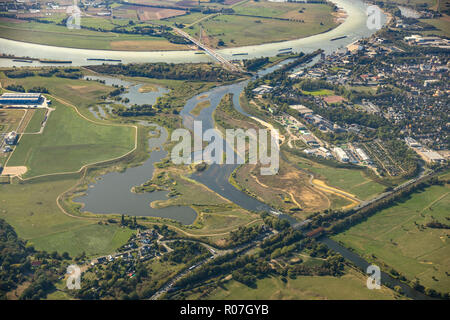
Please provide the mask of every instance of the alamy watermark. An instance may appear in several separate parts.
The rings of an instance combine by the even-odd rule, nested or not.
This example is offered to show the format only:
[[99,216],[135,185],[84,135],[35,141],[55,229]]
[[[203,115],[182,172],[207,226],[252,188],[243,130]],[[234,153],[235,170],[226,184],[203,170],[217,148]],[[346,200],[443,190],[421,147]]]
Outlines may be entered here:
[[369,276],[366,284],[368,289],[372,290],[375,289],[381,289],[381,271],[379,267],[375,265],[369,265],[367,268],[366,273],[370,275]]
[[74,4],[72,6],[68,6],[66,12],[69,16],[66,21],[66,25],[68,29],[80,29],[81,27],[81,9],[77,6],[76,1],[77,0],[74,0]]
[[[210,164],[261,164],[260,175],[274,175],[278,173],[279,167],[279,135],[278,130],[274,129],[269,131],[265,129],[248,129],[244,131],[243,129],[225,129],[225,140],[222,133],[214,129],[208,129],[203,132],[201,121],[194,121],[193,132],[193,137],[188,129],[177,129],[173,131],[171,138],[171,142],[178,142],[171,151],[171,159],[174,164],[187,164],[203,162]],[[210,142],[204,149],[203,147],[204,142]]]
[[377,6],[372,5],[368,7],[367,8],[366,13],[368,17],[366,24],[368,29],[371,30],[379,30],[381,29],[383,25],[382,20],[382,13],[381,9]]
[[66,281],[66,285],[68,289],[72,290],[81,288],[80,284],[81,280],[81,271],[80,267],[74,264],[67,266],[67,271],[65,272],[69,275]]

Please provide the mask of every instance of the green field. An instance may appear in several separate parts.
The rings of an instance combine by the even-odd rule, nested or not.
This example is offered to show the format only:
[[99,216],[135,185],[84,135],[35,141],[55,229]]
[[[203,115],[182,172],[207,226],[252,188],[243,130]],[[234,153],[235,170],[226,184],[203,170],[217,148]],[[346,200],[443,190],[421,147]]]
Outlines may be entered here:
[[302,276],[295,279],[288,279],[286,283],[279,278],[272,277],[263,279],[257,281],[257,288],[253,289],[233,280],[225,284],[223,288],[216,289],[207,299],[222,300],[322,300],[327,299],[331,300],[340,299],[395,299],[394,293],[390,290],[386,288],[379,290],[369,290],[366,286],[366,278],[355,271],[347,268],[347,273],[341,277],[321,276]]
[[[99,102],[102,95],[106,95],[114,89],[113,87],[107,86],[95,81],[77,80],[73,79],[61,78],[55,76],[51,77],[46,77],[36,76],[19,79],[8,78],[1,72],[0,77],[2,86],[5,87],[12,84],[18,84],[23,86],[27,90],[33,87],[40,86],[47,88],[50,94],[60,97],[62,97],[79,107],[86,107],[94,105],[98,100]],[[85,115],[89,115],[88,111]]]
[[[5,38],[34,43],[76,48],[116,50],[136,50],[140,51],[163,50],[188,50],[188,46],[169,42],[166,38],[139,34],[128,34],[120,32],[114,32],[114,27],[122,27],[119,29],[131,31],[135,26],[144,27],[155,25],[173,26],[177,24],[184,24],[187,32],[197,36],[201,25],[207,36],[206,42],[210,45],[217,46],[217,42],[222,39],[226,46],[249,45],[300,38],[323,32],[338,26],[333,17],[331,6],[324,4],[287,3],[277,3],[266,1],[244,1],[238,4],[230,5],[212,3],[204,5],[218,9],[233,8],[234,15],[227,14],[194,12],[176,17],[145,22],[137,20],[136,10],[130,10],[129,18],[121,19],[86,16],[81,17],[81,26],[95,30],[79,29],[69,29],[65,26],[56,24],[62,22],[63,15],[59,14],[50,17],[42,15],[41,19],[51,22],[46,23],[8,18],[0,18],[0,34]],[[105,31],[97,31],[98,27]]]
[[25,130],[26,133],[34,133],[39,132],[41,128],[41,124],[43,121],[45,117],[47,110],[45,109],[35,109],[32,117]]
[[433,26],[438,30],[425,31],[421,32],[424,35],[436,35],[446,37],[450,37],[450,17],[448,16],[443,16],[445,17],[434,19],[421,19],[420,21]]
[[134,146],[134,131],[133,127],[103,125],[91,122],[80,117],[73,108],[54,101],[52,107],[57,109],[50,114],[44,133],[37,135],[23,135],[9,161],[7,166],[28,166],[28,171],[24,177],[29,177],[53,173],[78,171],[83,165],[118,157],[132,150]]
[[[64,47],[92,49],[135,50],[159,50],[163,49],[170,50],[187,48],[182,45],[173,44],[164,38],[140,35],[136,34],[128,34],[94,31],[83,29],[69,29],[65,26],[61,26],[50,23],[26,22],[19,20],[12,21],[2,19],[0,22],[0,31],[1,37],[13,40]],[[96,24],[106,24],[99,19]]]
[[200,29],[200,25],[208,37],[212,37],[213,41],[209,41],[210,45],[216,46],[220,38],[225,44],[225,46],[242,46],[301,38],[320,33],[325,31],[335,26],[331,18],[326,24],[320,26],[320,22],[306,24],[297,22],[265,18],[230,15],[219,15],[209,19],[205,20],[185,30],[192,35],[198,38]]
[[435,229],[429,228],[421,229],[416,225],[423,225],[434,220],[448,225],[450,202],[450,186],[433,186],[423,191],[413,194],[407,199],[390,208],[380,211],[363,222],[338,235],[334,236],[335,240],[341,241],[345,246],[355,249],[357,253],[367,257],[373,254],[377,260],[385,263],[411,280],[415,278],[419,278],[421,285],[443,292],[449,292],[450,284],[450,279],[448,275],[450,263],[449,229]]
[[379,193],[383,192],[386,187],[383,185],[372,180],[366,176],[363,170],[354,169],[338,168],[328,166],[299,157],[295,157],[296,164],[302,168],[313,173],[317,178],[325,180],[328,185],[336,187],[353,194],[363,200],[368,199]]
[[88,220],[66,216],[57,206],[56,199],[59,194],[73,186],[78,180],[71,178],[62,180],[53,180],[45,182],[20,184],[0,184],[0,216],[13,226],[20,237],[28,241],[38,249],[50,252],[55,250],[61,253],[66,251],[73,256],[85,251],[88,256],[100,255],[110,253],[126,242],[131,234],[131,230],[121,228],[116,224],[98,225],[96,220]]
[[302,93],[307,95],[318,96],[327,96],[332,95],[335,93],[331,90],[326,89],[322,89],[320,90],[312,91],[308,91],[302,90]]

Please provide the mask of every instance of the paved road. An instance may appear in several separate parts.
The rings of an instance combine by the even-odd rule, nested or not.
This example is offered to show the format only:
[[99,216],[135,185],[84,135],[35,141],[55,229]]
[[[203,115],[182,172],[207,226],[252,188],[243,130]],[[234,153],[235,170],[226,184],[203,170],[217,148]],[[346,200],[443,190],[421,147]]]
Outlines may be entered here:
[[[149,300],[158,300],[163,294],[168,292],[170,289],[174,288],[174,284],[179,280],[213,259],[225,255],[226,253],[235,252],[240,256],[258,245],[266,239],[276,235],[278,233],[274,230],[263,235],[249,243],[237,246],[231,249],[224,250],[214,249],[214,253],[210,251],[212,254],[212,256],[199,262],[188,268],[183,270],[170,280],[155,293]],[[212,247],[200,241],[196,241],[202,244],[206,247]]]
[[225,68],[236,72],[244,72],[240,68],[230,62],[214,50],[201,43],[201,42],[180,29],[176,28],[173,28],[175,32],[184,37],[196,45],[210,55],[215,59],[224,65]]

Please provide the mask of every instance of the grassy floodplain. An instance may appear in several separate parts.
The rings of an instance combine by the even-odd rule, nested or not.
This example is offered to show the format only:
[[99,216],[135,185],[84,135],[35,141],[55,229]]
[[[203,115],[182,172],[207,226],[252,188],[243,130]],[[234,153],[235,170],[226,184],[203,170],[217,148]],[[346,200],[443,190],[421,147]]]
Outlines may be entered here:
[[46,109],[35,109],[32,117],[25,130],[26,133],[36,133],[40,131],[42,122],[43,122],[47,111]]
[[39,135],[23,135],[8,162],[8,166],[27,166],[28,170],[25,177],[31,177],[46,174],[77,171],[84,165],[121,156],[134,148],[134,129],[127,126],[111,126],[94,123],[80,117],[74,109],[56,101],[51,104],[56,110],[52,112],[43,133]]
[[426,228],[419,227],[433,221],[437,221],[448,225],[450,201],[450,185],[441,186],[435,185],[412,195],[408,198],[398,202],[395,206],[381,211],[370,217],[364,222],[354,226],[348,230],[335,236],[334,239],[340,241],[346,246],[352,248],[359,254],[374,260],[371,255],[376,256],[375,261],[384,263],[402,274],[409,280],[416,278],[426,287],[442,292],[449,292],[450,282],[448,275],[450,262],[449,229],[443,229]]
[[[194,12],[165,19],[151,18],[154,20],[142,21],[138,19],[138,9],[127,10],[126,18],[113,18],[121,15],[124,10],[116,10],[114,17],[81,16],[81,29],[68,29],[65,25],[61,25],[65,15],[55,14],[49,17],[43,15],[39,18],[50,23],[23,20],[12,18],[0,17],[0,34],[5,38],[33,43],[75,48],[113,50],[134,50],[141,51],[164,50],[187,50],[191,49],[188,45],[171,42],[164,37],[138,34],[127,34],[123,32],[115,32],[115,27],[123,31],[135,32],[134,27],[154,27],[158,25],[163,25],[171,27],[183,24],[185,31],[199,37],[200,25],[204,31],[203,38],[207,44],[217,47],[219,40],[223,40],[228,47],[257,44],[287,40],[305,37],[326,31],[337,26],[336,15],[332,10],[331,6],[324,4],[286,3],[277,3],[265,1],[244,1],[230,5],[212,3],[204,4],[207,8],[222,9],[233,9],[234,13],[208,13]],[[176,3],[166,3],[171,6],[176,6]],[[158,1],[155,5],[162,5]]]
[[89,256],[109,253],[125,242],[131,234],[131,230],[121,228],[115,224],[103,225],[97,224],[97,220],[80,219],[67,216],[60,211],[55,200],[58,194],[68,189],[78,182],[73,176],[63,179],[55,179],[39,182],[20,184],[0,184],[0,216],[13,226],[22,239],[27,240],[38,249],[50,252],[55,250],[61,253],[67,251],[71,256],[79,254],[84,251]]
[[380,290],[369,290],[366,286],[366,278],[359,273],[351,269],[346,269],[346,274],[340,277],[324,276],[302,276],[295,279],[288,279],[285,283],[278,277],[271,277],[262,279],[257,281],[257,288],[251,288],[244,285],[239,282],[232,280],[217,289],[210,294],[206,299],[221,300],[271,300],[275,299],[280,300],[315,300],[356,299],[383,299],[388,300],[395,299],[395,295],[390,289],[384,288]]
[[[186,49],[186,46],[174,44],[161,37],[155,37],[132,34],[123,34],[108,32],[95,31],[84,29],[69,29],[65,26],[60,26],[55,24],[49,23],[29,22],[15,19],[4,18],[0,20],[0,33],[3,37],[8,39],[41,44],[65,47],[90,49],[109,50],[173,50]],[[97,19],[96,23],[101,25],[103,19]]]
[[[326,5],[318,4],[288,3],[275,3],[264,1],[259,4],[251,1],[246,5],[233,7],[237,15],[214,15],[186,29],[187,32],[198,37],[201,27],[206,36],[214,39],[204,39],[211,45],[216,46],[219,39],[223,41],[226,46],[235,46],[252,45],[270,42],[297,39],[324,32],[337,26],[332,15],[331,7]],[[305,8],[303,15],[297,12],[303,8]],[[302,19],[304,22],[297,21]]]
[[[69,174],[39,177],[19,183],[18,179],[13,179],[11,184],[0,184],[0,216],[13,226],[19,235],[37,248],[51,252],[55,250],[60,253],[67,251],[73,256],[85,251],[89,257],[110,253],[125,243],[132,231],[107,221],[110,217],[120,221],[120,216],[109,216],[89,214],[82,214],[78,211],[79,205],[71,201],[74,192],[83,192],[84,188],[97,177],[107,172],[118,171],[143,162],[148,156],[148,127],[138,126],[137,149],[126,158],[106,164],[96,165],[87,170],[85,175],[79,174]],[[37,175],[68,170],[76,171],[85,163],[92,163],[94,159],[108,160],[116,152],[122,154],[134,148],[134,130],[129,119],[111,115],[105,120],[97,120],[88,110],[102,102],[102,98],[115,89],[95,81],[77,80],[63,78],[34,76],[25,78],[8,78],[0,72],[0,80],[3,87],[12,84],[21,85],[27,90],[36,86],[46,87],[50,91],[53,110],[50,116],[43,134],[23,136],[9,165],[29,165],[30,170],[24,178],[33,177]],[[157,204],[161,206],[182,204],[194,207],[199,212],[199,217],[192,226],[184,226],[174,221],[155,217],[137,219],[144,224],[165,224],[184,236],[205,237],[206,241],[220,241],[230,231],[247,224],[260,222],[259,217],[230,204],[211,191],[205,192],[205,187],[192,182],[183,177],[177,175],[173,177],[177,183],[174,188],[180,195]],[[191,82],[179,80],[163,80],[122,77],[133,83],[142,83],[145,91],[150,90],[156,86],[168,87],[174,95],[171,99],[171,107],[184,105],[185,100],[203,90],[207,90],[217,84],[212,82]],[[158,122],[170,131],[174,128],[168,116],[164,114],[147,120]],[[39,127],[42,115],[33,117],[28,130]],[[24,113],[20,109],[20,114],[16,112],[13,119],[17,124]],[[116,126],[119,121],[131,124],[124,126]],[[0,114],[6,117],[10,113]],[[204,196],[198,198],[198,192]]]

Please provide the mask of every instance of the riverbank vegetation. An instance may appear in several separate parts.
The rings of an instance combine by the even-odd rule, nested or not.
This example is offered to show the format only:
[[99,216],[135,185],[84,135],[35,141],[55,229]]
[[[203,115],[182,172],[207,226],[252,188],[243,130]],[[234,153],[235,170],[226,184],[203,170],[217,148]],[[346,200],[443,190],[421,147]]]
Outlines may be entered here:
[[161,79],[183,80],[200,81],[211,81],[215,82],[232,81],[238,79],[239,75],[229,71],[216,64],[208,63],[183,63],[179,64],[157,63],[148,63],[144,64],[140,64],[96,65],[88,67],[91,70],[98,73],[136,77],[143,77]]
[[[358,283],[363,289],[365,279],[355,271],[346,266],[343,258],[339,255],[334,253],[325,246],[310,239],[305,239],[300,232],[287,228],[276,235],[263,241],[258,249],[246,251],[245,247],[217,258],[201,267],[176,283],[178,290],[166,294],[165,298],[174,299],[213,299],[217,297],[228,298],[245,298],[248,293],[253,292],[252,300],[256,297],[274,297],[274,292],[266,287],[264,283],[275,281],[279,281],[285,284],[290,283],[291,289],[298,294],[304,290],[300,280],[314,279],[320,282],[334,284],[343,284],[344,292],[338,290],[335,286],[324,292],[322,287],[310,289],[304,295],[311,298],[310,290],[319,290],[327,299],[350,296],[349,287],[356,287]],[[390,289],[384,288],[378,295],[372,295],[368,293],[363,296],[382,297],[398,298]],[[344,284],[343,279],[352,279],[354,282]],[[243,290],[234,291],[239,288]]]

